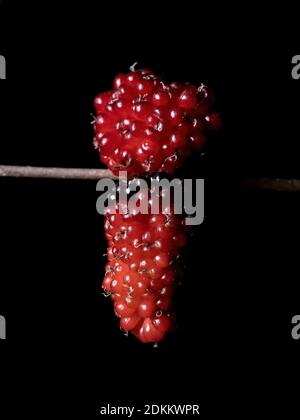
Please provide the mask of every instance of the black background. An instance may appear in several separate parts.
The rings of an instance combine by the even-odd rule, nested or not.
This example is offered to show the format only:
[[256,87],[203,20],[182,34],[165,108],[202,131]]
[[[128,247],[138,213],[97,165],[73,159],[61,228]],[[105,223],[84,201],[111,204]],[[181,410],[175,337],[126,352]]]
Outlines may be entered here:
[[1,82],[0,163],[77,167],[99,167],[98,157],[93,149],[90,112],[95,94],[111,87],[114,75],[127,69],[134,61],[165,75],[167,79],[206,83],[214,88],[217,96],[216,108],[222,113],[224,124],[221,132],[214,136],[204,157],[194,157],[180,174],[206,178],[205,223],[195,230],[189,246],[185,281],[178,295],[179,330],[156,349],[123,336],[119,330],[110,302],[101,295],[105,247],[102,218],[95,211],[95,182],[0,179],[1,202],[0,211],[1,252],[0,279],[0,313],[7,318],[7,339],[4,343],[5,391],[16,400],[9,408],[12,415],[17,409],[34,415],[49,412],[55,415],[81,413],[87,418],[94,417],[101,401],[119,404],[131,402],[141,406],[143,402],[199,402],[203,416],[228,415],[239,418],[249,412],[256,414],[295,410],[293,380],[299,363],[299,343],[291,339],[291,318],[299,312],[299,195],[245,191],[240,186],[240,179],[246,176],[300,177],[299,114],[300,82],[291,78],[291,57],[299,53],[292,19],[293,9],[274,11],[266,17],[261,10],[227,8],[225,13],[216,6],[210,12],[186,2],[182,5],[166,4],[165,11],[156,3],[115,5],[110,9],[92,2],[66,8],[50,3],[20,5],[3,1],[0,7],[0,53],[7,58],[7,80]]

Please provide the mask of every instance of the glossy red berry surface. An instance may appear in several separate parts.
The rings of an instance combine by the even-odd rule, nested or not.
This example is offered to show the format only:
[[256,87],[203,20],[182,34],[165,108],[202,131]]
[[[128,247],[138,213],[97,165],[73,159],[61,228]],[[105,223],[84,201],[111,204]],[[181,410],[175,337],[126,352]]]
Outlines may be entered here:
[[99,149],[101,160],[117,175],[120,170],[126,170],[129,177],[137,176],[157,172],[163,172],[171,174],[182,164],[193,149],[201,150],[206,142],[206,131],[218,129],[221,124],[221,119],[218,113],[209,111],[214,101],[213,92],[203,84],[198,87],[188,84],[173,83],[168,84],[148,69],[131,71],[127,74],[119,74],[115,77],[113,90],[99,94],[95,99],[94,104],[96,115],[94,127],[95,131],[95,146]]
[[[214,102],[214,92],[203,84],[197,86],[175,82],[168,84],[149,69],[132,70],[126,74],[120,73],[115,77],[113,90],[99,94],[94,101],[96,115],[94,123],[95,136],[94,143],[99,152],[102,161],[116,176],[121,171],[126,171],[129,178],[144,177],[157,172],[172,174],[180,167],[194,150],[201,150],[205,147],[207,133],[220,127],[222,122],[219,114],[211,109]],[[160,207],[160,214],[120,213],[121,206],[119,202],[113,209],[108,210],[105,216],[104,230],[108,244],[106,269],[102,285],[105,295],[111,296],[116,316],[120,318],[120,327],[123,331],[131,333],[143,343],[157,342],[163,339],[168,331],[173,329],[175,317],[172,306],[176,278],[182,273],[178,259],[187,241],[185,224],[182,217],[176,213],[172,204],[169,209]],[[139,202],[141,207],[150,208],[148,196],[140,193]]]
[[115,314],[120,318],[120,326],[122,330],[130,332],[144,343],[161,341],[174,323],[174,315],[172,309],[172,297],[174,290],[174,283],[177,275],[178,259],[182,249],[186,243],[186,234],[182,216],[172,213],[172,205],[167,214],[163,211],[159,214],[113,214],[108,211],[105,217],[104,229],[108,245],[108,261],[102,286],[106,294],[110,295],[113,301]]

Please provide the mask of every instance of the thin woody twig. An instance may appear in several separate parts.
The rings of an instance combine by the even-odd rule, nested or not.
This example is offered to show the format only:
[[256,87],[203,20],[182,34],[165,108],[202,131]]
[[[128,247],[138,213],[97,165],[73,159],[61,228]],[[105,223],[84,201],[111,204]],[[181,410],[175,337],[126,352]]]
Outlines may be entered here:
[[300,179],[295,179],[273,178],[266,178],[262,177],[260,178],[246,178],[242,180],[242,186],[251,189],[260,190],[264,190],[282,192],[300,192]]
[[[96,180],[105,178],[118,179],[110,170],[104,169],[94,169],[72,168],[41,167],[23,166],[16,166],[0,165],[0,177],[38,178],[67,179]],[[264,190],[284,192],[300,192],[300,179],[265,178],[244,178],[241,183],[243,187],[258,190]]]
[[10,177],[33,178],[41,178],[64,179],[71,179],[92,180],[96,180],[104,178],[109,178],[116,179],[112,172],[106,169],[95,169],[73,168],[42,167],[22,166],[12,166],[0,165],[0,177]]

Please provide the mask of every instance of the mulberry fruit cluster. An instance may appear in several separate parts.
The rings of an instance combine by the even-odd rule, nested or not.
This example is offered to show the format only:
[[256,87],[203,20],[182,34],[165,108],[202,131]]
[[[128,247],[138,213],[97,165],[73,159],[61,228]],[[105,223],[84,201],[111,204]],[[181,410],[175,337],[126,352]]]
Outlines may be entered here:
[[176,264],[182,249],[186,243],[186,237],[184,221],[179,215],[175,215],[172,210],[167,213],[162,212],[154,215],[148,214],[105,214],[105,234],[108,241],[108,261],[103,282],[103,289],[112,296],[116,316],[120,317],[120,325],[123,330],[131,332],[143,342],[156,342],[162,340],[166,333],[172,326],[173,317],[171,299],[174,289],[174,281],[176,277]]
[[176,168],[180,167],[188,155],[194,150],[202,150],[206,142],[206,131],[219,128],[221,121],[219,114],[209,110],[214,101],[214,93],[206,86],[202,85],[197,88],[191,84],[172,83],[168,85],[150,70],[145,69],[138,71],[132,71],[127,74],[120,74],[115,77],[113,90],[99,94],[95,99],[94,104],[96,112],[95,127],[95,146],[99,149],[102,162],[117,176],[120,170],[126,170],[128,177],[141,176],[157,172],[173,174]]
[[[167,83],[148,69],[138,70],[133,69],[127,74],[120,74],[115,77],[113,90],[99,94],[95,99],[94,104],[96,115],[94,123],[95,136],[94,143],[100,154],[101,161],[116,175],[125,170],[128,178],[140,177],[149,178],[152,174],[164,173],[172,176],[193,150],[202,150],[205,145],[207,133],[220,127],[221,119],[218,113],[211,110],[214,100],[214,95],[211,89],[202,84],[197,87],[191,84]],[[120,319],[120,327],[125,331],[129,331],[143,342],[157,342],[163,339],[167,331],[172,329],[174,318],[172,306],[172,297],[174,290],[174,283],[178,273],[178,263],[181,252],[186,243],[186,230],[183,217],[178,215],[172,207],[160,211],[159,214],[121,213],[120,206],[114,211],[108,210],[105,216],[105,233],[108,243],[107,262],[102,287],[112,298],[115,312]],[[148,207],[151,204],[148,197],[143,197]]]

